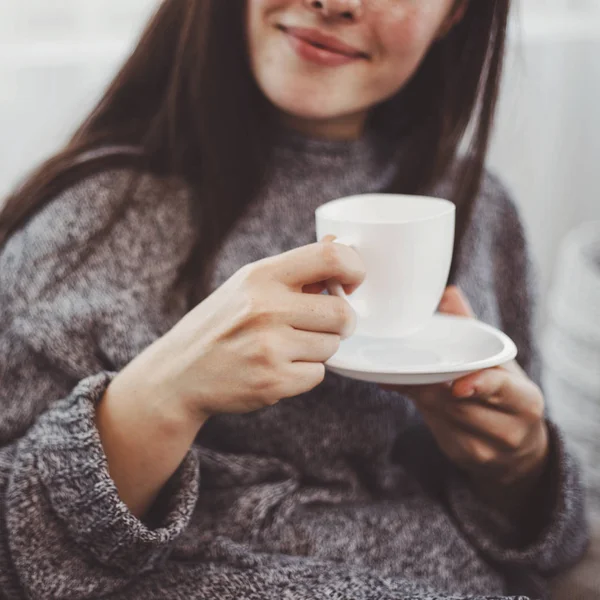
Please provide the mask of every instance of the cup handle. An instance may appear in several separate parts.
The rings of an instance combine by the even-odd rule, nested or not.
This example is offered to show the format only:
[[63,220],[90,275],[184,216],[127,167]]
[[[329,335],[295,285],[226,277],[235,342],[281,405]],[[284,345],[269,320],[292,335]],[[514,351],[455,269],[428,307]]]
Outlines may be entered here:
[[339,297],[344,299],[348,302],[348,296],[345,291],[342,284],[336,280],[329,280],[327,283],[327,290],[330,295]]

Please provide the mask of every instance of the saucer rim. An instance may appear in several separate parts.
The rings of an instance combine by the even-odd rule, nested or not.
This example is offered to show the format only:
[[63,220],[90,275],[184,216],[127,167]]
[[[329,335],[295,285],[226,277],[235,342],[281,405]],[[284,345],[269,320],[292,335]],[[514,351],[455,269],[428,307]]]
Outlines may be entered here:
[[513,340],[501,330],[475,318],[441,314],[437,313],[431,319],[451,321],[462,324],[468,322],[470,326],[474,326],[486,331],[501,341],[503,347],[499,352],[488,358],[457,364],[451,366],[447,365],[441,368],[431,368],[434,365],[418,367],[381,369],[383,368],[356,368],[335,360],[336,354],[324,364],[334,369],[341,369],[358,373],[366,373],[386,375],[419,375],[448,373],[449,374],[467,371],[472,372],[504,364],[516,358],[518,350]]

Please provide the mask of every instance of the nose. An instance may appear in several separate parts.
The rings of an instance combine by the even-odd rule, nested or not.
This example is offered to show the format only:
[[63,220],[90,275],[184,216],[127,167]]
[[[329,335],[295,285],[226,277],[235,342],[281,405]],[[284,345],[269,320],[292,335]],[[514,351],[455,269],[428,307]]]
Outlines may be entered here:
[[320,14],[324,17],[331,19],[335,19],[340,18],[351,22],[356,20],[362,16],[363,10],[363,0],[304,0],[305,4],[312,11]]

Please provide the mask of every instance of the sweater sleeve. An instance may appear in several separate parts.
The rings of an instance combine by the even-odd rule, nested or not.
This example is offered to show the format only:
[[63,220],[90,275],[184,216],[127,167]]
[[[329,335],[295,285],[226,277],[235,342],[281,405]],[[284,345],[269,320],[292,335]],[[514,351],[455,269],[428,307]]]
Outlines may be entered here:
[[[472,491],[458,472],[452,470],[448,472],[447,496],[451,510],[459,525],[472,544],[491,560],[546,575],[570,566],[582,556],[587,545],[588,533],[579,468],[567,448],[558,426],[552,422],[548,410],[548,423],[550,434],[551,457],[544,481],[543,503],[536,512],[536,526],[531,535],[526,535],[482,502]],[[500,184],[490,177],[484,186],[484,193],[493,205],[498,222],[494,247],[496,287],[503,329],[516,343],[518,350],[518,362],[532,380],[542,387],[541,363],[534,332],[536,297],[535,276],[523,226],[516,207]]]
[[[145,237],[156,234],[157,207],[146,201],[143,207],[122,207],[117,200],[118,183],[126,177],[123,173],[108,173],[77,185],[52,201],[6,244],[0,253],[0,512],[0,598],[94,598],[124,589],[135,575],[160,567],[189,521],[197,499],[199,470],[195,452],[191,451],[166,487],[152,527],[136,518],[121,500],[107,470],[107,462],[95,422],[95,408],[116,372],[158,333],[150,324],[140,340],[128,330],[128,318],[140,310],[135,301],[143,284],[154,276],[134,263],[131,251],[144,250]],[[145,197],[152,193],[148,180],[141,186]],[[150,256],[148,270],[159,268]]]

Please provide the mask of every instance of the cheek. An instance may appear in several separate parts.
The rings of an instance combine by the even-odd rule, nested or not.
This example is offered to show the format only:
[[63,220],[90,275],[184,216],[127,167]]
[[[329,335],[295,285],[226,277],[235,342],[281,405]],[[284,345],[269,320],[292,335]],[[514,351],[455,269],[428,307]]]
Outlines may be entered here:
[[[377,41],[382,62],[386,67],[386,72],[395,73],[400,80],[405,79],[414,73],[427,53],[435,39],[443,18],[437,11],[433,12],[426,7],[427,0],[421,0],[425,3],[420,5],[411,0],[404,1],[400,0],[392,7],[377,16]],[[387,6],[391,5],[388,0]]]
[[381,15],[378,28],[378,36],[384,53],[391,57],[402,56],[424,55],[435,38],[441,22],[435,15],[429,14],[426,8],[415,8],[411,2],[409,7],[397,7],[393,10],[387,11],[387,18]]
[[264,62],[264,55],[269,53],[269,49],[273,39],[273,27],[279,20],[280,15],[284,14],[294,0],[246,0],[246,26],[247,46],[251,61],[253,64]]
[[275,18],[277,14],[288,9],[295,0],[245,0],[246,5],[248,29],[251,30],[254,24],[257,24],[263,21]]
[[251,11],[256,10],[264,12],[267,11],[291,4],[292,0],[246,0],[247,9]]

